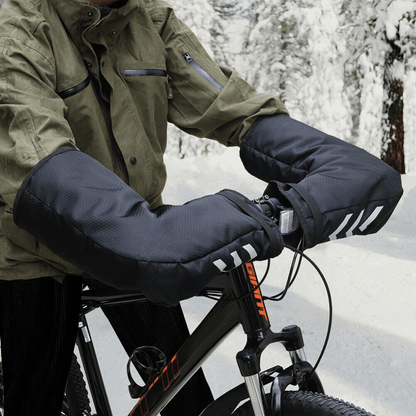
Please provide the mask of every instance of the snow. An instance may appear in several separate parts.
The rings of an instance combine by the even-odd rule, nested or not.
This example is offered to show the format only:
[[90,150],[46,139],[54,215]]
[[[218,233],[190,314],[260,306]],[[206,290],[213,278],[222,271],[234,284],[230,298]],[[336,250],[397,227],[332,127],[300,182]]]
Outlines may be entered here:
[[[390,221],[379,233],[373,236],[349,238],[320,245],[306,253],[316,262],[326,276],[332,292],[334,311],[333,327],[329,345],[318,371],[328,394],[342,398],[381,416],[413,416],[416,405],[416,285],[416,174],[402,176],[405,193]],[[166,159],[169,179],[164,197],[165,203],[180,204],[188,200],[226,188],[234,189],[252,198],[262,195],[265,185],[245,172],[240,163],[237,149],[228,149],[224,154],[199,158],[186,158],[182,160],[172,157]],[[267,303],[273,330],[277,331],[287,325],[295,323],[303,329],[308,359],[313,363],[317,359],[324,339],[328,315],[327,298],[318,274],[305,262],[302,267],[300,276],[283,302]],[[100,310],[89,315],[90,326],[115,416],[127,415],[135,403],[128,395],[125,368],[127,359]],[[204,369],[216,397],[242,381],[235,362],[235,355],[244,345],[244,337],[236,331],[204,365]],[[280,291],[290,265],[291,255],[286,249],[280,257],[272,261],[272,269],[262,289],[264,294],[272,295]],[[193,330],[213,304],[211,300],[195,298],[182,303],[189,325]],[[273,345],[263,354],[263,369],[275,364],[289,365],[288,356],[281,346]],[[264,263],[256,263],[259,275],[264,271]]]
[[[415,10],[415,5],[413,0],[395,0],[391,1],[386,9],[386,20],[385,22],[388,40],[389,39],[395,40],[397,36],[397,31],[402,21],[406,15],[410,14],[410,12]],[[405,35],[402,32],[401,35]]]

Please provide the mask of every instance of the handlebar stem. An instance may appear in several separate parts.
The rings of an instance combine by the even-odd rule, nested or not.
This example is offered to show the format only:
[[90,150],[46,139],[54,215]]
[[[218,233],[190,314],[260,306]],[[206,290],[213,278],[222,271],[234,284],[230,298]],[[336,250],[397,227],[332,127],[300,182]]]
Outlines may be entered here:
[[256,199],[253,201],[258,209],[265,215],[271,218],[279,227],[280,231],[282,235],[288,235],[293,233],[299,228],[300,224],[299,220],[293,208],[288,208],[283,206],[278,199],[274,197],[269,197],[268,195],[264,195],[260,198]]

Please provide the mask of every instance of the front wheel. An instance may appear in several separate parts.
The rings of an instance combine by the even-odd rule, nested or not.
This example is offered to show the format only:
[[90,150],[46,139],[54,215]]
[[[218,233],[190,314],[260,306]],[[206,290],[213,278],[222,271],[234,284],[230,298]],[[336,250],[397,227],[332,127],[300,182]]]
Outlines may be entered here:
[[[364,410],[344,401],[321,394],[307,391],[289,391],[284,393],[284,415],[287,416],[375,416]],[[252,416],[254,415],[251,402],[246,402],[245,404],[235,410],[232,416]],[[269,400],[269,395],[266,395],[266,399]]]

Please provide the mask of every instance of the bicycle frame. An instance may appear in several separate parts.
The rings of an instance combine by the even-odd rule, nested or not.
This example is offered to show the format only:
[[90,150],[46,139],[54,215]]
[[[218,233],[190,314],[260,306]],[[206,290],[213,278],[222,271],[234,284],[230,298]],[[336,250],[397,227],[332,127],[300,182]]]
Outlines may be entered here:
[[[241,400],[250,397],[255,416],[265,416],[270,414],[270,404],[266,403],[263,384],[273,382],[272,391],[273,415],[280,414],[283,390],[290,384],[297,384],[305,380],[305,374],[312,374],[312,368],[304,358],[302,336],[299,328],[293,326],[285,328],[279,333],[272,332],[267,312],[252,263],[246,263],[229,272],[220,275],[211,281],[205,293],[222,293],[221,298],[178,351],[146,387],[137,403],[128,416],[156,416],[195,373],[235,327],[240,323],[247,336],[247,343],[244,349],[237,353],[237,363],[245,382],[227,393],[215,401],[202,412],[201,416],[229,416]],[[105,294],[98,297],[95,291],[85,291],[82,298],[83,306],[81,313],[77,343],[97,413],[101,416],[112,416],[111,410],[90,335],[85,315],[91,310],[103,305],[115,305],[128,302],[148,300],[143,294],[114,291],[111,295]],[[281,342],[290,353],[293,365],[285,370],[277,366],[261,374],[260,369],[261,354],[267,346],[275,342]],[[324,391],[316,374],[308,382],[307,389],[319,392]]]

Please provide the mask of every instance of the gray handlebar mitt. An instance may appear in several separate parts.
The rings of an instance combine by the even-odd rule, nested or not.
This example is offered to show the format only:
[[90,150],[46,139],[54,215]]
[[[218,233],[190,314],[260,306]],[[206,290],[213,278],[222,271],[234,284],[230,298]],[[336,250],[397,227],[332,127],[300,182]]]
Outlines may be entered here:
[[264,259],[277,256],[283,248],[283,241],[277,226],[242,195],[228,190],[194,200],[179,206],[163,205],[152,211],[146,201],[114,174],[88,155],[71,148],[62,148],[39,162],[27,176],[18,193],[14,206],[14,220],[17,225],[30,233],[56,254],[85,271],[94,278],[106,284],[120,289],[141,290],[155,303],[173,305],[200,292],[213,277],[252,259]]
[[364,235],[377,232],[387,221],[397,204],[403,192],[399,173],[382,161],[360,148],[317,130],[293,119],[286,115],[282,114],[259,118],[247,132],[240,148],[240,156],[247,171],[258,178],[270,183],[266,193],[276,196],[284,205],[293,207],[298,215],[303,232],[305,248],[309,248],[326,241],[354,235]]

